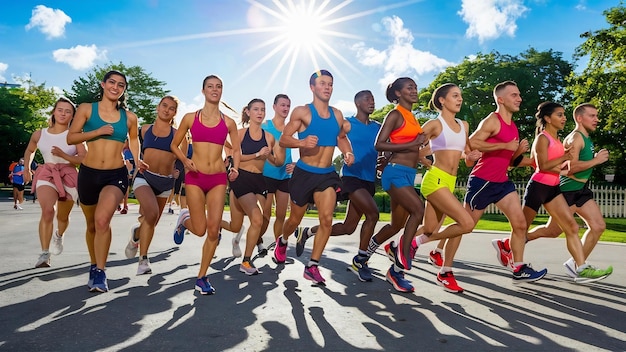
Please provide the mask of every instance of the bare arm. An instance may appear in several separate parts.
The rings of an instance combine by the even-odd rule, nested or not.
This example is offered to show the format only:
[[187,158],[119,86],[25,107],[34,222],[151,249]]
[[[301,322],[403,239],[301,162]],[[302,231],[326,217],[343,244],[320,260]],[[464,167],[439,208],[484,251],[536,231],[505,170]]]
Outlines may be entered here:
[[577,132],[570,137],[566,138],[566,140],[564,144],[566,148],[569,147],[571,151],[572,157],[570,161],[570,169],[569,174],[574,174],[594,167],[608,161],[609,154],[606,149],[602,149],[598,152],[595,155],[592,159],[587,161],[583,161],[579,160],[580,152],[584,146],[584,141],[581,136]]
[[41,134],[41,130],[37,130],[32,134],[24,154],[24,183],[28,183],[32,180],[32,176],[30,168],[31,163],[35,153],[37,149],[37,144],[40,138]]
[[138,120],[137,115],[129,111],[126,111],[127,116],[128,134],[129,147],[138,170],[145,170],[150,167],[146,164],[140,158],[140,145],[138,135]]
[[74,145],[87,141],[103,135],[113,135],[113,126],[110,124],[105,125],[95,130],[87,132],[83,132],[83,128],[88,119],[91,114],[92,104],[84,103],[78,107],[67,136],[67,144]]
[[507,150],[516,151],[519,145],[519,141],[515,140],[505,143],[494,143],[485,141],[490,137],[499,133],[500,126],[499,122],[493,113],[480,122],[478,127],[470,137],[470,142],[473,148],[483,152],[502,150],[506,149]]
[[398,128],[402,125],[403,121],[402,115],[396,110],[391,110],[385,118],[377,136],[375,144],[375,148],[377,151],[402,152],[407,152],[413,150],[417,152],[422,145],[426,140],[423,134],[418,135],[414,140],[408,143],[397,144],[389,142],[389,137],[392,131]]

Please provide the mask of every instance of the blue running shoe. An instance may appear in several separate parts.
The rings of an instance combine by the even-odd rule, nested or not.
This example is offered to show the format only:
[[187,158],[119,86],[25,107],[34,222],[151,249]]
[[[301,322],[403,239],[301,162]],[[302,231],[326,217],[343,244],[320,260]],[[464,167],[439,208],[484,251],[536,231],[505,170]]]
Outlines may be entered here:
[[516,268],[513,272],[513,283],[530,282],[539,280],[544,277],[547,273],[547,269],[539,270],[541,271],[536,271],[532,268],[530,264],[523,264]]
[[394,269],[394,265],[391,265],[386,275],[386,280],[391,283],[395,290],[399,292],[407,293],[414,292],[414,288],[409,281],[404,278],[404,271],[396,272]]
[[185,220],[189,218],[189,210],[186,208],[181,210],[178,218],[174,234],[173,235],[174,242],[179,245],[183,242],[186,229],[186,228],[183,224]]
[[96,268],[94,271],[94,279],[92,287],[90,291],[93,292],[98,292],[103,293],[108,292],[108,287],[106,275],[104,270],[103,270]]
[[93,287],[94,278],[95,276],[96,264],[91,264],[90,267],[89,272],[89,276],[88,283],[87,285],[89,290],[91,291]]
[[358,277],[360,281],[365,282],[371,282],[373,278],[372,277],[371,269],[368,267],[368,263],[369,257],[361,256],[358,255],[353,258],[352,263],[351,269]]
[[195,290],[199,291],[202,295],[211,295],[215,293],[215,290],[209,282],[207,277],[205,276],[201,278],[196,279]]
[[298,227],[294,233],[297,239],[296,248],[296,255],[299,257],[303,254],[306,242],[309,237],[309,227],[306,227],[302,228]]

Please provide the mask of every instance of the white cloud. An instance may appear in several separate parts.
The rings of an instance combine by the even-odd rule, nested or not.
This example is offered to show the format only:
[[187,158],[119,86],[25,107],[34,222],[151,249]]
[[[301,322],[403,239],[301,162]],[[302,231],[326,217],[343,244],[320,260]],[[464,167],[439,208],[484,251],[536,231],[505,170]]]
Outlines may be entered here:
[[438,72],[453,64],[446,60],[438,57],[432,53],[416,49],[413,45],[414,38],[410,31],[404,27],[403,20],[396,16],[383,18],[382,23],[385,28],[384,32],[388,33],[391,38],[393,38],[393,43],[383,50],[368,47],[362,42],[355,45],[351,48],[357,52],[357,58],[362,65],[373,67],[380,67],[384,69],[384,73],[383,78],[378,81],[384,87],[400,76],[422,75],[431,72]]
[[0,83],[2,83],[6,82],[6,78],[4,76],[5,73],[8,68],[8,64],[0,62]]
[[465,33],[468,38],[477,37],[481,44],[485,41],[499,38],[503,34],[513,38],[517,29],[516,20],[522,16],[529,9],[523,5],[523,0],[462,0],[462,9],[458,13],[469,26]]
[[61,10],[49,8],[43,5],[37,5],[32,11],[32,15],[29,23],[25,26],[26,30],[36,27],[50,39],[63,36],[65,32],[65,25],[72,22],[72,19]]
[[71,67],[76,70],[82,70],[87,69],[93,66],[97,60],[103,61],[106,60],[106,50],[100,50],[93,44],[89,46],[78,45],[69,49],[58,49],[53,52],[53,57],[56,62],[60,62],[68,64]]
[[353,101],[344,100],[340,100],[331,104],[334,107],[338,109],[343,113],[344,117],[348,117],[353,115],[356,114],[357,110],[355,105]]

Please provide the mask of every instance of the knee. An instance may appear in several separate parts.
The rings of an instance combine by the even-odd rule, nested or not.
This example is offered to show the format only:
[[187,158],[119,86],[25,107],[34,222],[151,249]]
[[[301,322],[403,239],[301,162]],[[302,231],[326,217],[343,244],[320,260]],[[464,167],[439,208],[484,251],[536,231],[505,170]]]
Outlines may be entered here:
[[251,226],[253,227],[260,228],[263,224],[264,219],[262,215],[262,214],[259,213],[257,216],[253,216],[250,218]]
[[107,231],[110,227],[110,220],[106,218],[102,217],[104,218],[96,218],[95,221],[95,228],[96,232],[100,232]]
[[567,224],[566,227],[568,231],[565,231],[565,229],[563,229],[565,233],[569,232],[570,233],[577,238],[578,238],[579,227],[577,223],[575,221],[571,221],[573,222]]
[[48,208],[47,206],[46,208],[42,208],[42,214],[41,216],[43,221],[46,222],[51,222],[55,219],[54,218],[55,211],[53,207]]
[[379,220],[379,213],[380,212],[376,211],[365,212],[365,218],[366,216],[365,222],[377,223]]
[[461,219],[458,223],[459,227],[460,226],[462,233],[470,233],[474,228],[474,222],[472,218],[468,216],[468,217]]
[[593,221],[590,221],[588,225],[592,233],[600,235],[601,234],[606,230],[606,224],[601,218],[599,221],[594,219]]

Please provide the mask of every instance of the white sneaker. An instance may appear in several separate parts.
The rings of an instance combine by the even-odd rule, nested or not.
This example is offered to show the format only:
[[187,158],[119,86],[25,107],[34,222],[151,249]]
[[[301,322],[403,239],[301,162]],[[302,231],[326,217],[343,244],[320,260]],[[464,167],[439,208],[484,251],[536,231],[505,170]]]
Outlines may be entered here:
[[50,244],[50,248],[49,252],[54,255],[59,255],[62,253],[63,249],[64,236],[59,236],[58,234],[58,230],[55,230],[55,232],[52,237],[52,240]]
[[243,224],[239,232],[233,237],[232,242],[232,252],[233,256],[237,258],[242,256],[242,252],[240,247],[239,244],[241,238],[243,234],[246,230],[246,228]]
[[15,208],[18,210],[23,210],[23,209],[18,203],[18,206],[17,204]]
[[43,268],[50,267],[50,253],[48,252],[42,252],[42,254],[40,255],[38,260],[35,266],[35,268]]
[[137,275],[151,274],[152,272],[150,265],[149,259],[147,258],[145,259],[140,259],[139,262],[137,271]]
[[566,269],[566,274],[572,278],[577,278],[578,276],[576,265],[576,264],[573,258],[569,258],[566,262],[563,263]]
[[140,226],[140,224],[138,223],[132,226],[130,230],[131,234],[129,241],[125,249],[125,254],[128,259],[134,258],[137,254],[138,249],[139,245],[139,241],[134,241],[134,237]]

